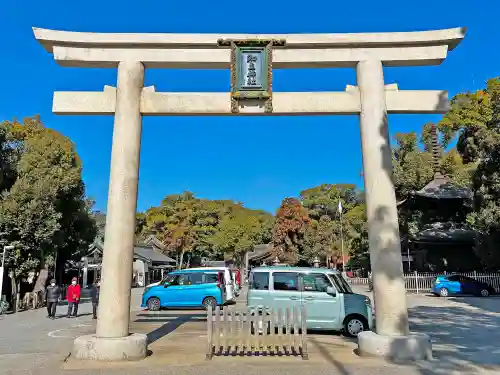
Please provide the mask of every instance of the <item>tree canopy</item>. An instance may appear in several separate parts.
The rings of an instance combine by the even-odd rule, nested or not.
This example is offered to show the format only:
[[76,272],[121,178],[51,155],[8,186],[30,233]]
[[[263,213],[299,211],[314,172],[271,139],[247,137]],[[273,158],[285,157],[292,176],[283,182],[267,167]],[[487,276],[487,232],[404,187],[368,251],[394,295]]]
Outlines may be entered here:
[[472,93],[465,93],[457,95],[453,100],[451,109],[441,122],[442,126],[447,128],[451,134],[458,134],[457,150],[461,157],[463,162],[474,167],[469,169],[471,177],[470,185],[474,193],[473,202],[473,209],[468,216],[467,221],[478,233],[476,249],[487,265],[495,267],[500,267],[500,250],[498,246],[500,239],[500,78],[495,78],[488,81],[486,88]]
[[15,250],[7,253],[7,263],[15,273],[15,277],[25,276],[28,271],[36,270],[48,262],[53,262],[57,251],[61,261],[78,255],[80,251],[86,250],[95,237],[95,224],[90,214],[92,202],[86,199],[84,184],[81,175],[82,169],[81,162],[71,141],[59,133],[44,126],[38,117],[25,118],[22,123],[16,121],[0,123],[0,162],[2,166],[2,178],[0,204],[0,240],[2,245],[15,244]]
[[242,204],[227,200],[210,200],[197,198],[192,192],[186,192],[182,194],[166,196],[159,206],[150,208],[145,213],[137,215],[140,227],[140,235],[145,236],[153,234],[165,244],[167,252],[178,260],[179,267],[187,263],[200,262],[202,258],[208,258],[214,260],[221,260],[225,258],[231,258],[241,263],[245,252],[253,249],[254,245],[268,242],[270,238],[270,229],[273,219],[272,215],[260,210],[252,210],[245,208]]

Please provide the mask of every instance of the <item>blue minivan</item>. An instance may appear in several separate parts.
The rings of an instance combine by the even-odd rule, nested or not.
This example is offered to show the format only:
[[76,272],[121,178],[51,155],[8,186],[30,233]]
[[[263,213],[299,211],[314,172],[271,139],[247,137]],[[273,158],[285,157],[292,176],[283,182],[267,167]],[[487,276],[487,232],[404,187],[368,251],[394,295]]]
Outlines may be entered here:
[[211,270],[197,270],[184,269],[170,272],[164,280],[158,285],[148,287],[144,290],[141,307],[146,307],[151,311],[157,311],[163,308],[173,307],[177,308],[182,307],[203,307],[207,309],[210,306],[214,308],[219,305],[223,305],[226,301],[224,290],[225,281],[223,272]]

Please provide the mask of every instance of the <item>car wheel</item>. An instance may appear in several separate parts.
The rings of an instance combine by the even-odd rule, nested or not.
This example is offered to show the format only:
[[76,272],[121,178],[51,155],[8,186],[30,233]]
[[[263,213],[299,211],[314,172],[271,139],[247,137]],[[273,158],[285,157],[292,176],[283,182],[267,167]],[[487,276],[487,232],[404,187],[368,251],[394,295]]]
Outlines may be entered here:
[[441,288],[439,292],[439,295],[442,297],[447,297],[449,294],[449,292],[447,288]]
[[161,306],[159,298],[153,297],[149,299],[147,303],[147,307],[149,311],[159,311]]
[[217,305],[217,302],[215,298],[211,297],[207,297],[203,300],[202,304],[205,309],[208,310],[209,307],[212,307],[212,309],[215,309]]
[[483,288],[482,290],[481,288],[480,295],[483,297],[488,297],[490,294],[489,290],[485,288]]
[[364,332],[362,331],[368,330],[368,325],[364,317],[353,315],[354,316],[349,316],[344,322],[344,331],[347,336],[352,337],[357,337],[359,333]]

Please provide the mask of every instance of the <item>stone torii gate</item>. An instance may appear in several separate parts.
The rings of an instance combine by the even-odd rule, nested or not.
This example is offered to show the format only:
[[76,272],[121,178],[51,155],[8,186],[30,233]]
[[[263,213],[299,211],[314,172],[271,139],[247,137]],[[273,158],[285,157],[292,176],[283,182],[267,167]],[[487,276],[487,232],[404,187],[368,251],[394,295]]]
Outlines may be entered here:
[[[143,335],[129,333],[130,295],[141,138],[142,116],[155,115],[360,115],[361,137],[369,239],[374,289],[376,332],[362,332],[357,339],[361,355],[380,355],[400,359],[424,359],[431,355],[430,337],[409,332],[395,194],[391,178],[392,165],[387,118],[387,113],[445,113],[448,108],[448,96],[446,91],[400,91],[396,84],[384,85],[383,67],[439,65],[464,37],[466,31],[460,28],[443,30],[415,32],[346,34],[223,35],[207,34],[125,34],[68,32],[34,28],[35,37],[61,66],[118,68],[117,88],[105,86],[103,92],[54,92],[53,113],[84,115],[114,115],[114,127],[100,304],[96,335],[76,338],[72,355],[82,359],[114,360],[145,358],[148,339]],[[231,69],[231,89],[229,93],[157,93],[153,87],[143,87],[145,68],[160,68]],[[358,86],[348,86],[344,92],[272,92],[272,72],[274,68],[317,68],[321,67],[351,67],[356,69]]]

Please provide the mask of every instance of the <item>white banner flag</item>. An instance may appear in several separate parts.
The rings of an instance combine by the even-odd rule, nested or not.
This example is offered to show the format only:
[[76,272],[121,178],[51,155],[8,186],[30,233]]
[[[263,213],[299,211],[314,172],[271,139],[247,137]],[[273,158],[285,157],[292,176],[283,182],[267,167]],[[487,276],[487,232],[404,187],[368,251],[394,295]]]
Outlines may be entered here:
[[340,200],[339,199],[338,209],[339,213],[342,213],[342,204]]

